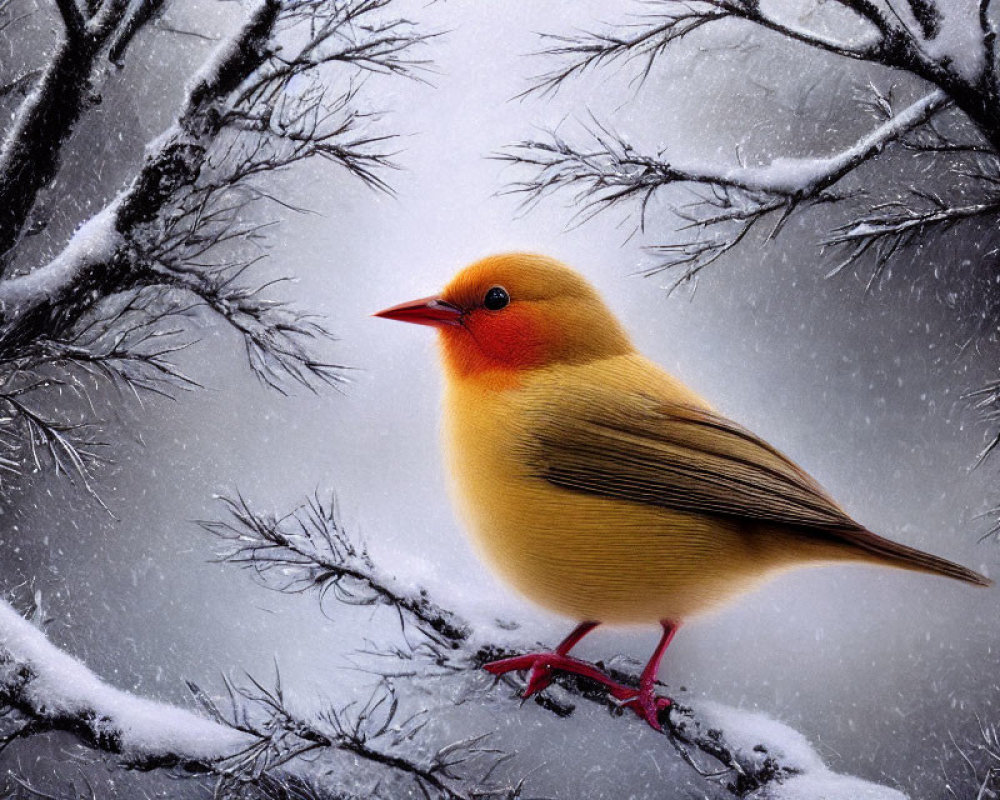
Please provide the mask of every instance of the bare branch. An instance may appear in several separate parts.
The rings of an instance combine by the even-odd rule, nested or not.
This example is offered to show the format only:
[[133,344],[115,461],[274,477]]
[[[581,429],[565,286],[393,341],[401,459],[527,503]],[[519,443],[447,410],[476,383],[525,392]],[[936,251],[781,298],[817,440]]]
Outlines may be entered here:
[[244,686],[227,683],[230,709],[223,711],[196,686],[190,687],[212,717],[238,730],[252,733],[255,743],[227,759],[219,766],[225,773],[222,789],[288,768],[304,757],[331,751],[347,754],[364,766],[367,780],[380,776],[411,781],[424,795],[447,800],[513,800],[518,793],[516,788],[489,782],[497,761],[507,759],[506,753],[484,746],[485,735],[450,743],[433,751],[429,758],[416,757],[406,750],[426,725],[425,715],[419,712],[405,716],[401,710],[401,700],[391,685],[381,684],[363,704],[351,703],[341,709],[328,707],[310,718],[289,709],[279,677],[271,689],[250,678]]
[[858,3],[854,10],[864,19],[875,23],[878,35],[859,45],[846,43],[796,26],[767,14],[756,0],[661,0],[653,5],[663,10],[644,13],[641,22],[625,27],[627,34],[619,34],[612,28],[602,32],[573,35],[543,34],[543,41],[549,44],[536,54],[561,59],[566,65],[531,79],[531,85],[520,96],[536,92],[547,93],[555,91],[571,77],[618,60],[627,61],[638,60],[642,63],[638,81],[642,82],[669,46],[704,26],[727,18],[745,21],[789,39],[842,57],[884,63],[885,55],[883,45],[890,28],[882,16],[866,3]]
[[8,94],[17,93],[26,95],[29,88],[39,77],[42,73],[41,70],[29,70],[0,86],[0,100]]
[[924,207],[917,208],[899,201],[877,205],[868,213],[838,228],[824,241],[825,245],[848,246],[848,255],[827,274],[831,276],[860,261],[863,257],[870,256],[873,264],[869,287],[878,281],[889,263],[899,252],[923,239],[930,230],[943,232],[960,223],[973,219],[1000,215],[1000,193],[994,191],[984,196],[982,202],[961,206],[952,206],[942,199],[928,194],[916,194],[914,199],[923,201]]
[[529,88],[518,96],[523,97],[536,92],[544,94],[554,92],[569,78],[619,59],[624,60],[642,59],[644,63],[641,71],[640,80],[648,76],[656,60],[670,44],[682,39],[705,24],[732,16],[732,11],[712,2],[700,2],[692,4],[677,4],[678,8],[649,16],[647,25],[635,26],[637,31],[628,36],[621,36],[609,31],[601,33],[585,33],[571,36],[555,34],[542,34],[542,40],[550,44],[535,54],[565,60],[565,66],[532,78]]
[[985,800],[997,796],[1000,791],[1000,731],[997,726],[979,722],[979,740],[962,745],[950,734],[951,743],[959,758],[961,774],[956,776],[945,774],[947,794],[954,800]]
[[229,515],[225,520],[200,522],[203,528],[226,545],[218,560],[252,570],[264,585],[285,593],[298,593],[319,589],[321,603],[329,594],[339,602],[362,605],[380,604],[400,609],[408,614],[422,632],[440,645],[455,649],[470,636],[470,628],[449,612],[431,602],[425,593],[407,591],[390,577],[380,572],[364,548],[354,544],[338,518],[336,502],[332,496],[326,502],[317,494],[283,516],[254,511],[241,495],[220,498]]

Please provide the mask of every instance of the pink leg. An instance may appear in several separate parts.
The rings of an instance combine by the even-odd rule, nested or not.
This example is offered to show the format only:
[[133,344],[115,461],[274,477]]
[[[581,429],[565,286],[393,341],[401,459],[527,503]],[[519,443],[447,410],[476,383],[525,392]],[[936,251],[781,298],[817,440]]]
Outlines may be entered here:
[[661,620],[663,631],[657,646],[646,665],[640,677],[640,686],[638,690],[620,686],[618,690],[612,689],[611,693],[626,707],[630,707],[653,728],[658,731],[662,729],[659,720],[659,713],[673,704],[669,698],[657,696],[655,686],[661,660],[679,626],[667,620]]
[[569,651],[586,635],[601,623],[594,621],[581,622],[552,652],[521,655],[488,663],[483,668],[493,674],[500,675],[513,671],[528,671],[528,681],[523,697],[527,698],[548,686],[551,682],[553,669],[557,669],[586,677],[609,686],[617,685],[609,677],[592,665],[568,656]]

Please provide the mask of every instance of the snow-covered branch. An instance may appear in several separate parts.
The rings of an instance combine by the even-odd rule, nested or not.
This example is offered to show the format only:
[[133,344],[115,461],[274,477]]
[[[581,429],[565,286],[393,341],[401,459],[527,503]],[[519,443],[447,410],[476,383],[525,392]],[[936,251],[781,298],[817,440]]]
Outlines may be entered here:
[[52,0],[63,22],[64,33],[54,46],[35,86],[25,96],[0,142],[0,275],[5,271],[12,250],[23,235],[39,193],[56,177],[61,161],[62,149],[80,118],[97,100],[94,83],[101,68],[101,59],[113,34],[122,20],[128,3],[124,0],[105,0],[94,13],[86,16],[75,0]]
[[[486,745],[484,737],[473,737],[432,747],[429,755],[420,754],[411,743],[426,722],[422,713],[405,714],[391,685],[383,684],[364,703],[346,702],[342,708],[327,706],[311,713],[300,710],[286,695],[278,676],[271,687],[248,677],[241,686],[226,680],[224,702],[215,700],[194,683],[187,684],[205,715],[139,697],[107,685],[82,663],[53,645],[35,625],[20,616],[5,600],[0,600],[0,748],[15,746],[16,741],[52,732],[66,732],[91,749],[114,756],[124,767],[143,770],[172,769],[178,775],[214,775],[216,782],[215,798],[246,797],[245,790],[252,785],[258,798],[288,798],[290,788],[300,792],[296,797],[315,798],[346,797],[340,787],[361,781],[415,783],[425,796],[447,800],[516,798],[518,789],[492,782],[489,777],[504,754]],[[365,771],[351,777],[351,762]],[[316,769],[320,757],[327,769]]]
[[828,190],[879,154],[889,144],[916,130],[950,103],[946,95],[937,89],[895,114],[847,148],[827,156],[808,158],[780,158],[761,166],[723,166],[705,162],[685,162],[640,154],[622,138],[601,127],[592,132],[594,146],[586,150],[571,145],[554,133],[548,141],[527,141],[511,147],[498,158],[534,170],[532,178],[512,184],[510,192],[524,194],[529,205],[557,189],[576,188],[575,201],[584,217],[629,199],[638,201],[643,222],[649,201],[656,192],[673,185],[695,190],[696,201],[673,208],[687,229],[697,230],[698,238],[652,248],[659,258],[654,270],[681,269],[677,283],[689,280],[740,242],[755,225],[774,212],[782,212],[781,222],[801,207],[831,201],[837,197]]
[[76,0],[55,0],[59,13],[63,20],[66,30],[67,38],[75,44],[79,42],[85,34],[85,21],[75,1]]
[[[396,610],[403,629],[422,636],[403,636],[407,644],[376,653],[398,663],[400,668],[386,667],[380,671],[387,680],[426,680],[431,674],[450,681],[478,672],[484,663],[537,647],[533,643],[512,641],[509,631],[480,631],[431,599],[425,590],[410,588],[379,568],[361,547],[353,543],[337,517],[334,503],[313,498],[285,515],[255,512],[242,497],[222,498],[227,513],[223,519],[201,525],[222,542],[219,560],[252,570],[265,586],[285,593],[317,592],[320,599],[329,598],[348,604],[379,603]],[[706,780],[720,783],[733,797],[778,798],[787,789],[791,798],[800,786],[823,787],[833,797],[853,797],[853,790],[863,786],[875,798],[901,798],[899,793],[829,772],[802,736],[772,720],[707,703],[681,701],[674,704],[662,732],[682,759]],[[570,717],[581,700],[606,707],[624,723],[640,726],[645,735],[660,735],[628,716],[600,685],[576,676],[559,674],[549,688],[534,697],[534,702],[558,717]],[[505,676],[497,681],[510,690],[501,695],[514,700],[523,688],[513,677]],[[616,681],[637,686],[638,675],[614,668],[607,670]]]
[[155,18],[163,10],[166,0],[140,0],[140,2],[132,4],[128,12],[108,46],[108,60],[121,67],[126,52],[135,37],[146,24]]
[[[637,5],[636,14],[613,22],[600,34],[544,34],[541,55],[554,59],[556,67],[534,79],[525,93],[554,91],[573,76],[637,59],[641,66],[637,81],[642,82],[675,42],[729,19],[775,33],[752,41],[770,46],[782,41],[808,45],[834,56],[882,64],[927,86],[924,96],[901,111],[894,110],[890,93],[871,86],[875,99],[862,102],[875,111],[879,124],[851,146],[830,155],[810,159],[768,154],[768,163],[731,165],[716,155],[690,162],[638,153],[621,133],[598,125],[591,142],[579,147],[556,135],[511,146],[500,157],[533,170],[532,178],[513,184],[512,191],[524,194],[528,206],[562,187],[574,188],[577,221],[624,201],[636,201],[642,229],[653,195],[668,187],[690,191],[693,201],[668,195],[669,206],[679,223],[676,237],[647,247],[652,257],[645,274],[671,273],[673,288],[692,279],[760,232],[769,241],[781,232],[790,215],[815,205],[839,201],[837,212],[846,212],[818,244],[846,251],[828,275],[854,265],[871,271],[870,284],[884,276],[893,260],[921,252],[921,245],[960,224],[986,240],[1000,215],[997,174],[1000,157],[1000,78],[997,74],[996,14],[990,0],[948,4],[935,0],[911,0],[888,4],[871,0],[836,0],[829,4],[793,4],[793,8],[749,0],[654,0]],[[1000,305],[991,288],[996,281],[973,278],[981,284],[970,291],[981,300],[974,314],[984,320],[975,336],[994,337]],[[873,171],[891,142],[899,156],[881,174]],[[871,181],[845,180],[870,163]],[[984,240],[981,250],[994,257],[996,251]],[[987,421],[995,426],[999,418],[989,413]]]
[[[291,277],[255,278],[256,266],[267,255],[267,208],[302,210],[274,193],[270,183],[274,175],[309,160],[322,160],[343,168],[376,190],[390,191],[381,173],[393,165],[384,149],[388,136],[372,129],[378,117],[358,108],[361,75],[373,72],[407,75],[422,65],[409,51],[428,38],[407,20],[391,16],[391,0],[320,1],[255,0],[242,23],[191,79],[176,119],[147,146],[145,161],[125,189],[82,225],[60,253],[48,263],[0,281],[0,370],[13,384],[44,390],[62,366],[83,369],[93,376],[124,380],[130,389],[166,392],[197,385],[173,367],[169,355],[196,340],[195,328],[213,317],[243,338],[249,366],[262,382],[282,392],[293,383],[313,389],[343,381],[343,368],[318,354],[318,347],[332,338],[326,326],[309,314],[269,296],[276,285]],[[22,391],[15,402],[0,391],[0,405],[10,412],[0,436],[30,427],[52,456],[62,454],[84,480],[86,460],[77,440],[81,430],[31,412],[30,398]],[[117,37],[112,47],[123,53],[134,33],[161,9],[155,0],[130,5],[124,22],[107,27],[110,11],[120,0],[107,0],[86,23]],[[71,378],[63,384],[80,394],[87,392],[81,382]]]
[[50,643],[41,631],[21,616],[5,601],[0,600],[0,702],[8,709],[7,720],[12,725],[3,738],[5,743],[49,730],[59,730],[71,733],[90,746],[119,756],[134,767],[178,766],[189,771],[210,772],[216,762],[246,748],[254,739],[248,734],[165,704],[139,698],[108,686],[82,664]]

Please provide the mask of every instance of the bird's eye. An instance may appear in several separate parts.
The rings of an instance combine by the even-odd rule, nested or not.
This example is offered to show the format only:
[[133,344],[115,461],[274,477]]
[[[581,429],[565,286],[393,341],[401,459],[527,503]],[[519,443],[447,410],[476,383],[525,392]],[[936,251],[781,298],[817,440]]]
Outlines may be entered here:
[[483,304],[488,310],[497,311],[507,306],[510,302],[510,298],[506,290],[500,286],[494,286],[488,290],[484,297]]

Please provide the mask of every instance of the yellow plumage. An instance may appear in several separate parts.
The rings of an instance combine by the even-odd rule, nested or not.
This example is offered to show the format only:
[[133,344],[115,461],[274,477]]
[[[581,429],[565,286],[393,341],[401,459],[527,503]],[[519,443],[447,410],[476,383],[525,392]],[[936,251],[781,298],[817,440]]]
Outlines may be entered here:
[[[677,624],[750,589],[776,573],[791,567],[845,561],[859,561],[935,573],[982,585],[990,582],[971,570],[877,536],[850,518],[803,470],[765,442],[715,412],[705,400],[637,352],[622,327],[589,283],[567,267],[542,256],[515,253],[484,259],[461,272],[439,296],[387,309],[379,315],[438,327],[445,375],[444,441],[455,500],[480,552],[506,580],[535,602],[579,621],[626,623],[662,621],[666,634],[645,673],[641,697],[591,671],[580,672],[603,682],[654,725],[666,701],[651,694],[656,665]],[[532,660],[529,693],[547,684],[550,668],[584,670],[565,654],[591,626],[583,626],[554,652]],[[497,665],[495,672],[528,668],[522,656]]]
[[572,618],[613,622],[656,622],[662,619],[680,620],[717,606],[798,560],[833,560],[835,555],[801,537],[775,537],[743,522],[580,493],[551,485],[528,468],[517,444],[531,439],[539,408],[555,416],[574,412],[569,398],[587,391],[599,410],[604,403],[625,402],[635,388],[675,401],[703,405],[697,396],[638,355],[629,354],[576,366],[538,370],[513,389],[487,393],[474,381],[450,380],[446,388],[443,414],[445,445],[455,500],[481,554],[518,590],[540,604]]

